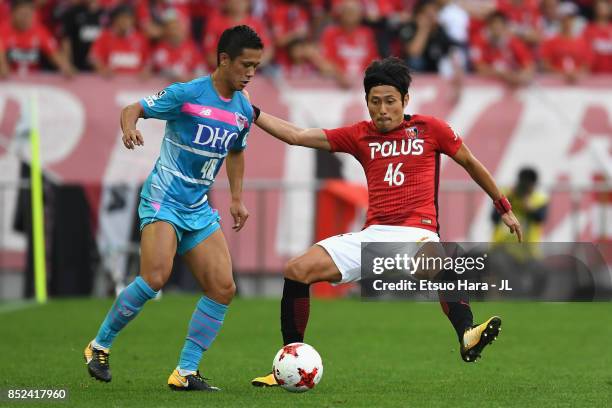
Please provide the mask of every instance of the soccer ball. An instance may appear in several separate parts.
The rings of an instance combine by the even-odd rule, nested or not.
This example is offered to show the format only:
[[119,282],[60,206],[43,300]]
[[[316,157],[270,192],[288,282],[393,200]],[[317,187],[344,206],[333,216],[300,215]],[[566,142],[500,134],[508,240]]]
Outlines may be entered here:
[[321,379],[323,372],[323,366],[321,358],[318,352],[310,345],[303,343],[292,343],[285,346],[279,350],[274,359],[272,368],[273,374],[278,384],[287,391],[294,392],[305,392],[315,387]]

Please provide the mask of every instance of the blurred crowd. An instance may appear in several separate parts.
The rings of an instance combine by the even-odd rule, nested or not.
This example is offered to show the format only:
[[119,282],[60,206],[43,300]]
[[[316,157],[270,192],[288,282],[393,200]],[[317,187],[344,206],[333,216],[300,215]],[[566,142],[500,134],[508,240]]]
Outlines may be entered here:
[[572,84],[586,76],[612,72],[612,0],[232,0],[0,0],[0,77],[22,76],[38,70],[57,70],[69,78],[77,72],[92,71],[109,78],[117,74],[162,75],[173,81],[184,81],[211,71],[216,65],[216,43],[224,29],[246,23],[259,33],[265,45],[262,69],[264,74],[292,77],[324,76],[334,78],[341,87],[349,87],[373,59],[393,55],[403,58],[415,72],[437,73],[460,85],[464,73],[473,72],[498,79],[512,86],[527,84],[536,72],[554,72]]

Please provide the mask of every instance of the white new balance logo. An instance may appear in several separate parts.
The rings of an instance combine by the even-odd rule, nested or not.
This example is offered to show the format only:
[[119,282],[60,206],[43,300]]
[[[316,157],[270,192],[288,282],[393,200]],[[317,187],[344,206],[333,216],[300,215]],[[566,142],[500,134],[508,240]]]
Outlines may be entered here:
[[211,110],[206,108],[204,109],[200,112],[200,115],[206,116],[210,116],[211,114]]

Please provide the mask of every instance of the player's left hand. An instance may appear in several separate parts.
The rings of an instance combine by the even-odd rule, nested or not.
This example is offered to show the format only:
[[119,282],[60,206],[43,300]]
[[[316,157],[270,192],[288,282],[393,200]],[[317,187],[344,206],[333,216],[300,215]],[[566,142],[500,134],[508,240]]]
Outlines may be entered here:
[[516,234],[519,242],[523,242],[523,238],[522,233],[521,226],[515,215],[514,215],[512,211],[509,211],[501,216],[502,221],[508,226],[511,232]]
[[232,200],[230,207],[230,212],[233,218],[234,222],[232,229],[237,232],[242,229],[249,215],[248,211],[241,200]]

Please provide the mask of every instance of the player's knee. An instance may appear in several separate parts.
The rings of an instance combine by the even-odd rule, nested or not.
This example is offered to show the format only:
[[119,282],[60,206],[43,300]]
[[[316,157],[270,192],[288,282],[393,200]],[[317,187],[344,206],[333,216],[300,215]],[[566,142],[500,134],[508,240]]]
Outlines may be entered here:
[[163,288],[166,282],[166,280],[164,276],[164,274],[154,274],[150,273],[152,274],[147,274],[143,276],[143,278],[150,288],[156,291],[158,291]]
[[160,290],[165,284],[170,274],[172,267],[172,263],[162,262],[153,262],[147,269],[142,271],[141,275],[147,284],[154,290]]
[[236,286],[233,280],[229,280],[231,281],[221,282],[215,285],[213,292],[209,296],[219,303],[226,304],[226,305],[230,303],[235,295],[236,291]]
[[308,284],[312,283],[310,271],[305,267],[304,263],[297,259],[292,259],[284,266],[284,277],[301,283]]

